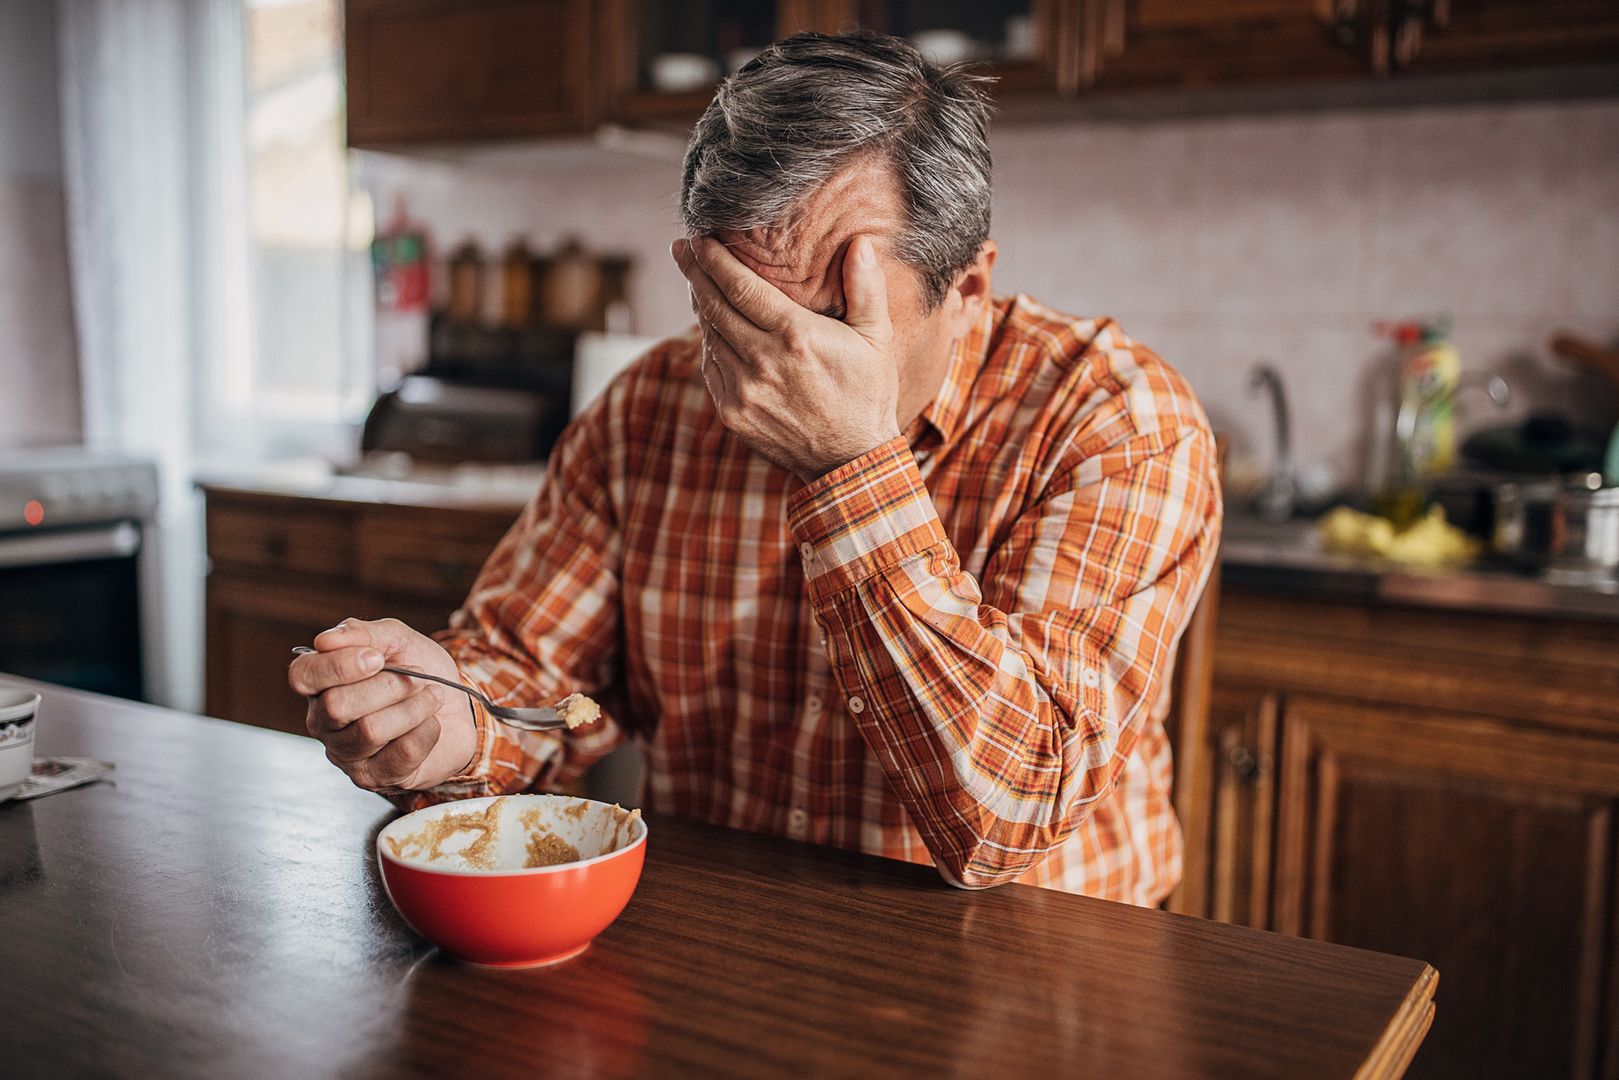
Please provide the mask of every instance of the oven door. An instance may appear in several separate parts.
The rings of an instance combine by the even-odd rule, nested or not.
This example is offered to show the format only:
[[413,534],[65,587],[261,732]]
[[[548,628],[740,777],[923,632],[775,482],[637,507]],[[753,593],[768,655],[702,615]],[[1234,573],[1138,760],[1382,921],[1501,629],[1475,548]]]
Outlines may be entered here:
[[70,687],[144,700],[139,579],[142,532],[137,522],[123,521],[111,524],[0,534],[0,672],[42,680]]

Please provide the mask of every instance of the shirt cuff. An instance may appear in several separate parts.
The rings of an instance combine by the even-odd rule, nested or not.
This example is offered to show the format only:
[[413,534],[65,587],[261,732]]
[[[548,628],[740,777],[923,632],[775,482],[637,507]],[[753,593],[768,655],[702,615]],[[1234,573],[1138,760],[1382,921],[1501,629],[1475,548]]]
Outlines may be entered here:
[[[465,769],[460,773],[445,780],[442,784],[462,784],[487,777],[490,746],[490,730],[492,722],[481,702],[470,695],[465,695],[471,712],[474,727],[475,749]],[[485,691],[458,669],[458,678],[463,685],[480,692]]]
[[829,598],[912,557],[928,553],[948,540],[906,440],[901,436],[836,469],[799,490],[789,499],[788,521],[798,543],[813,601]]

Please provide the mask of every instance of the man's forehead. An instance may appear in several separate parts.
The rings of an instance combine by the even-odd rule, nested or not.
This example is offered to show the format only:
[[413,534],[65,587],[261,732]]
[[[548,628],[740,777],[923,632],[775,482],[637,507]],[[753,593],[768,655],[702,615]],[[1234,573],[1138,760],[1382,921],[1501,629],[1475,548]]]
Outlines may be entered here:
[[843,169],[803,200],[782,226],[745,232],[723,231],[717,236],[745,264],[800,305],[818,311],[842,305],[842,255],[855,235],[871,236],[881,253],[904,223],[898,184],[890,168],[874,162],[862,162]]

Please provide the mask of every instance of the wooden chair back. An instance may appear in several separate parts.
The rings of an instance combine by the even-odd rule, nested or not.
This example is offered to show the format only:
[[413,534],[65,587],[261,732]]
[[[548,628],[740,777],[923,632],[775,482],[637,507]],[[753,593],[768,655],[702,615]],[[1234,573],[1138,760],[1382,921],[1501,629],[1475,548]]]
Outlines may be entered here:
[[[1184,851],[1181,882],[1163,905],[1170,911],[1202,917],[1209,917],[1210,831],[1215,762],[1211,737],[1211,721],[1215,640],[1220,593],[1219,551],[1215,550],[1209,579],[1182,637],[1171,682],[1171,704],[1165,724],[1174,755],[1173,801],[1183,834]],[[1223,486],[1228,444],[1223,437],[1217,439],[1217,474]]]

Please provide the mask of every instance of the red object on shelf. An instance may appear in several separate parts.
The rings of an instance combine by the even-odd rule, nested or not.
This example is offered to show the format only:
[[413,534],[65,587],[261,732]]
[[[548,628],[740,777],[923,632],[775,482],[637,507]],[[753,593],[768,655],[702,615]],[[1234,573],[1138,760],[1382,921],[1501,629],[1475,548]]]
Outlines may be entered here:
[[379,308],[386,311],[409,312],[426,310],[429,298],[429,271],[427,238],[420,227],[410,222],[402,201],[397,203],[392,217],[386,226],[376,234],[372,247],[373,265],[376,278],[376,301]]

